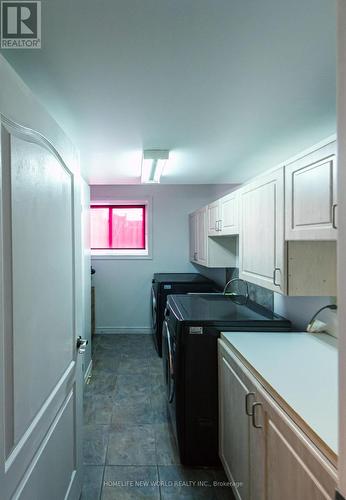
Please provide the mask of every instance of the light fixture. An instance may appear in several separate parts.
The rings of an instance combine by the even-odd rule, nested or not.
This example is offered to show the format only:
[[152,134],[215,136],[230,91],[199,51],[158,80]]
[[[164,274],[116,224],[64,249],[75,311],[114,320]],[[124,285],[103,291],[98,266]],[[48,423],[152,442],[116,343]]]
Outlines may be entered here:
[[141,171],[141,183],[159,183],[164,167],[169,157],[169,150],[144,150],[143,153]]

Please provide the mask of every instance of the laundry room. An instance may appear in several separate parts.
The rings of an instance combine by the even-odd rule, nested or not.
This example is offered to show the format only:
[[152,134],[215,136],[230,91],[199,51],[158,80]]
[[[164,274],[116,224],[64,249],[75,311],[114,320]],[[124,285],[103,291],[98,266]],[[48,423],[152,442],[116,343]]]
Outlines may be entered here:
[[346,498],[346,268],[344,258],[346,243],[346,0],[264,0],[260,3],[249,0],[72,0],[11,0],[1,2],[0,75],[0,500],[167,500],[190,499],[223,500],[342,500]]

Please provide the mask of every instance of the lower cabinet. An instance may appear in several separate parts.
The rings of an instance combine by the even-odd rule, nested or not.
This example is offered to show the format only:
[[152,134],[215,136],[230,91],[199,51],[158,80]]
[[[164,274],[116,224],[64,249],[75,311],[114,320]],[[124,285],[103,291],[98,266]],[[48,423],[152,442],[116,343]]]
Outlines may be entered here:
[[335,468],[293,421],[289,416],[259,384],[223,340],[219,340],[219,416],[220,422],[219,437],[219,454],[227,475],[233,486],[234,494],[238,500],[319,500],[334,499],[337,477]]

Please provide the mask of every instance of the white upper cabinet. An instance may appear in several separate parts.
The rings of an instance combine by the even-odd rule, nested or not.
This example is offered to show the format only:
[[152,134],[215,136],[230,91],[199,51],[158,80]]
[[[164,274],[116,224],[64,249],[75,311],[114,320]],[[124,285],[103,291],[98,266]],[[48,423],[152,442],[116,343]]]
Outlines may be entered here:
[[280,168],[253,181],[241,189],[240,196],[241,221],[240,228],[239,261],[239,276],[243,279],[277,292],[285,293],[286,287],[284,225],[284,169]]
[[217,268],[231,267],[236,265],[237,245],[234,238],[211,238],[208,236],[209,218],[209,207],[207,206],[196,211],[189,216],[190,244],[190,261],[206,267]]
[[219,234],[220,228],[220,200],[218,200],[208,205],[208,235],[210,236],[214,236]]
[[207,208],[205,207],[197,211],[197,255],[198,263],[206,266],[208,263],[208,250],[207,227]]
[[336,240],[337,236],[336,214],[337,204],[336,182],[337,178],[336,165],[336,143],[335,141],[290,164],[285,167],[286,221],[286,240]]
[[208,236],[224,236],[235,235],[239,233],[238,203],[239,202],[238,191],[235,191],[208,205]]
[[[226,267],[239,266],[239,277],[245,280],[276,292],[293,296],[336,296],[336,250],[337,226],[336,145],[335,140],[307,154],[283,167],[278,168],[255,178],[254,180],[194,213],[190,217],[190,260],[207,267]],[[239,239],[233,236],[239,234]],[[239,250],[237,255],[238,239]]]
[[239,234],[239,191],[235,191],[219,199],[220,227],[220,235],[234,235]]
[[193,213],[189,217],[190,243],[190,260],[197,263],[201,265],[207,265],[208,257],[208,250],[206,230],[206,224],[207,210],[206,208],[202,208]]
[[196,212],[189,214],[189,240],[190,254],[189,252],[190,261],[196,261],[197,259],[198,252],[197,247],[197,212]]

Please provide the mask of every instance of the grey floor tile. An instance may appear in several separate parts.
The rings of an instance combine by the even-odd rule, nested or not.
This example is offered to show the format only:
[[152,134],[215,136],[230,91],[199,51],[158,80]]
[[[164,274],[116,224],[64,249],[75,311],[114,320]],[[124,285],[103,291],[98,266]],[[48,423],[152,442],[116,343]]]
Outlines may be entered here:
[[103,479],[104,467],[102,466],[84,466],[84,473],[82,493],[80,500],[99,500],[101,495],[102,483]]
[[125,426],[119,425],[113,425],[110,430],[107,456],[106,461],[107,465],[156,465],[155,440],[154,430],[152,425]]
[[[234,500],[225,475],[222,470],[200,469],[190,469],[179,466],[178,451],[170,428],[167,409],[167,403],[163,378],[162,359],[158,357],[153,347],[151,336],[146,335],[123,335],[98,335],[95,343],[93,362],[93,376],[85,391],[85,423],[84,460],[87,465],[82,500],[98,500],[102,479],[103,464],[107,463],[105,479],[109,481],[103,489],[102,500],[163,499],[174,500],[181,497],[187,499]],[[159,464],[159,478],[162,482],[160,498],[159,489],[155,482],[158,478],[156,464]],[[210,485],[214,480],[214,487],[210,488],[203,483],[198,486],[197,481],[207,481]],[[190,486],[182,486],[179,481],[192,481]],[[149,480],[149,486],[139,482]],[[111,418],[113,423],[106,426]]]
[[160,358],[156,355],[154,358],[149,360],[149,370],[152,375],[161,374],[163,377],[163,363],[162,358]]
[[216,494],[218,500],[235,500],[235,497],[232,491],[232,488],[228,479],[223,469],[213,470],[214,480],[215,480],[214,487]]
[[169,420],[169,418],[167,406],[167,400],[165,395],[160,393],[158,394],[152,394],[151,397],[151,404],[153,411],[153,412],[154,423],[167,423]]
[[94,356],[93,369],[93,376],[97,376],[100,373],[108,372],[109,373],[117,373],[119,368],[120,360],[121,356],[116,356],[112,354],[102,354]]
[[116,383],[116,373],[110,373],[100,372],[94,371],[91,378],[89,383],[86,386],[85,390],[85,394],[87,397],[92,394],[93,395],[113,396],[115,391]]
[[190,469],[179,466],[159,466],[159,477],[161,493],[161,498],[164,500],[174,500],[181,498],[195,500],[217,500],[216,492],[213,486],[214,477],[211,471],[206,469]]
[[84,424],[98,424],[103,425],[111,423],[113,407],[113,400],[111,396],[95,395],[90,393],[84,397]]
[[151,393],[151,381],[150,376],[146,374],[142,374],[141,376],[135,375],[117,375],[117,381],[116,388],[114,396],[114,402],[122,402],[125,404],[130,401],[135,402],[144,398],[149,398]]
[[116,424],[127,425],[150,424],[154,423],[154,412],[148,397],[144,396],[142,399],[138,398],[134,401],[131,400],[127,401],[116,401],[113,406],[112,423]]
[[119,362],[118,373],[120,375],[144,375],[148,378],[150,374],[149,369],[149,362],[146,358],[142,359],[134,359],[131,355],[123,354],[120,358]]
[[156,374],[151,373],[150,378],[152,393],[160,395],[165,394],[165,389],[163,373],[154,373]]
[[106,466],[105,471],[102,495],[102,500],[135,500],[139,499],[154,500],[160,500],[159,486],[157,485],[158,481],[157,468],[154,466],[151,467],[129,466],[114,467]]
[[179,465],[180,463],[179,454],[175,438],[171,430],[170,425],[166,423],[156,424],[154,427],[155,431],[156,449],[157,465]]
[[84,426],[83,452],[84,460],[84,464],[89,465],[103,465],[105,464],[108,441],[109,433],[109,426],[103,425],[89,424]]

